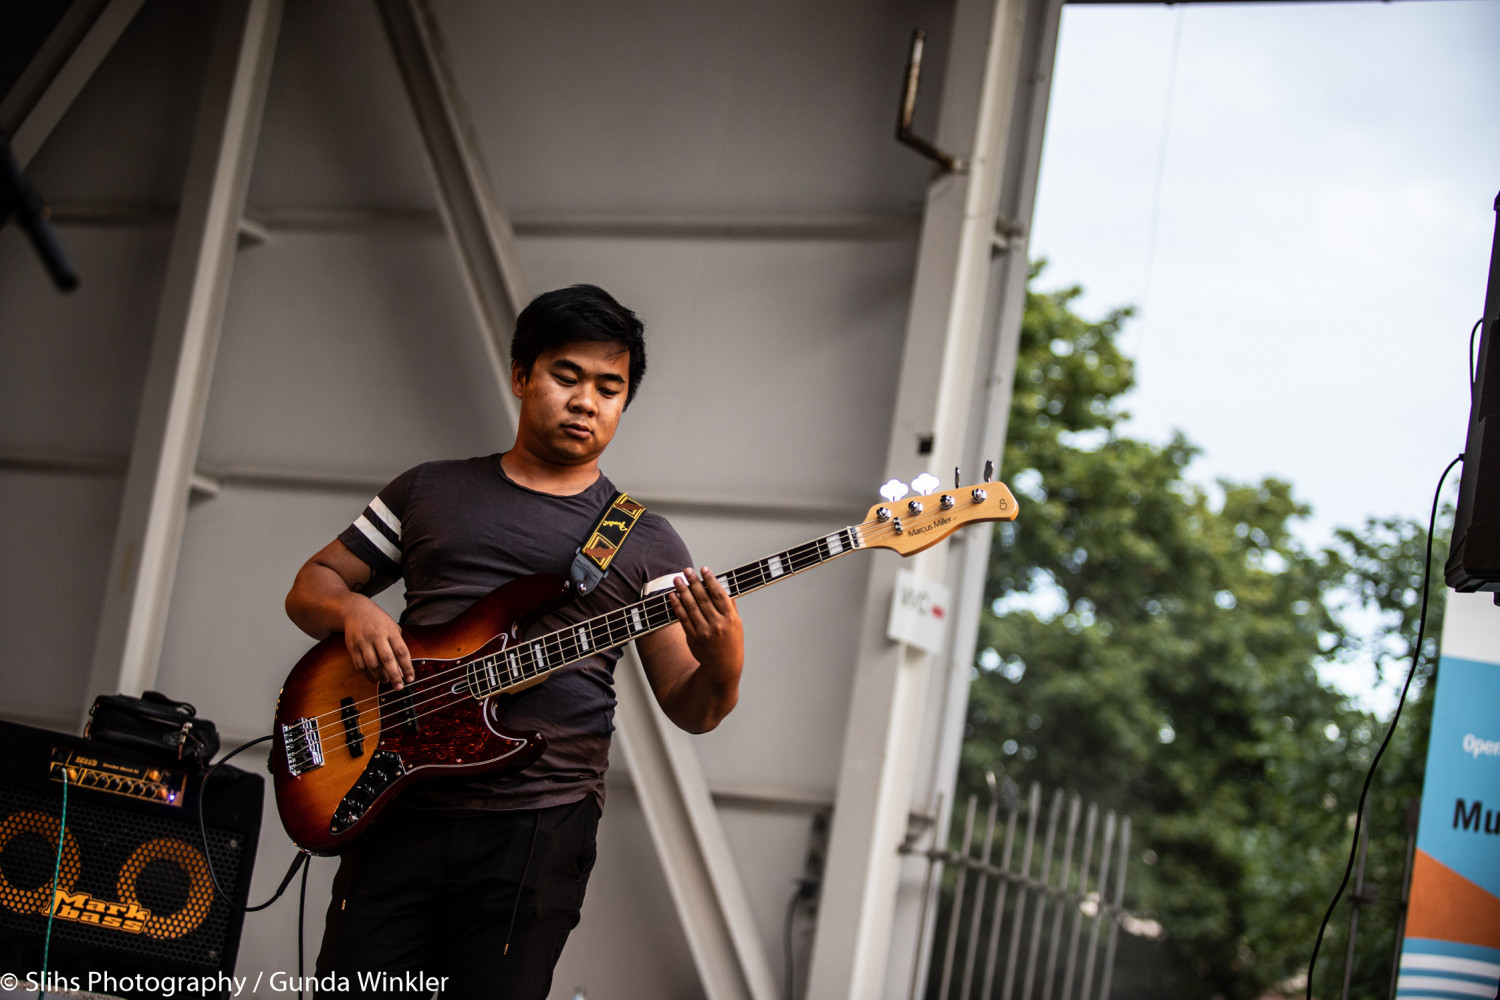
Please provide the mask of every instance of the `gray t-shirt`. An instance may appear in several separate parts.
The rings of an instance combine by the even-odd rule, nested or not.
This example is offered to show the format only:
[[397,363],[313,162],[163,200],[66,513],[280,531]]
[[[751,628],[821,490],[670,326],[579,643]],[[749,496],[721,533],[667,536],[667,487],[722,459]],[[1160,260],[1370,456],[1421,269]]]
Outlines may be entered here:
[[[575,552],[617,490],[603,475],[584,492],[568,497],[539,493],[510,481],[496,456],[420,464],[392,481],[339,537],[374,572],[373,590],[404,579],[406,605],[401,624],[428,625],[450,621],[483,595],[512,580],[543,572],[567,577]],[[520,771],[496,776],[434,778],[417,785],[401,796],[404,805],[454,813],[551,807],[593,795],[601,804],[614,707],[613,668],[623,650],[616,648],[553,671],[544,682],[505,699],[504,724],[512,729],[541,731],[547,738],[547,749],[537,761]],[[686,546],[666,519],[647,510],[613,560],[608,577],[587,596],[571,600],[527,629],[525,635],[540,635],[627,606],[692,564]]]

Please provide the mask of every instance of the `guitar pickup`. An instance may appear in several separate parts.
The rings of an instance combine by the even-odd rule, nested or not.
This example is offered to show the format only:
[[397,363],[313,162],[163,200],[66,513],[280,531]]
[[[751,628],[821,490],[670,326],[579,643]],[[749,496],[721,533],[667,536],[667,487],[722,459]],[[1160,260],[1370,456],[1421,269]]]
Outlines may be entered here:
[[408,687],[399,691],[387,690],[382,694],[382,716],[392,720],[406,731],[407,735],[415,737],[419,733],[418,714],[413,702],[412,688]]
[[340,701],[341,716],[346,738],[346,746],[352,759],[363,755],[363,736],[359,726],[359,712],[352,697],[345,697]]
[[316,723],[313,719],[304,717],[282,726],[283,743],[288,771],[294,777],[323,765],[324,756]]

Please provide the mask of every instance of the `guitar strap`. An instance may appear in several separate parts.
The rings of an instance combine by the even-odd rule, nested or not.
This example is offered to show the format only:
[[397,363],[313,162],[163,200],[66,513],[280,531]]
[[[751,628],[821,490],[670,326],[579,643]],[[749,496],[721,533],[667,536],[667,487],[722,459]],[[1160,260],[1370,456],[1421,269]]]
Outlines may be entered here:
[[570,570],[570,577],[576,594],[581,596],[590,593],[607,574],[613,559],[646,508],[628,497],[625,492],[617,492],[596,522],[589,535],[577,551]]

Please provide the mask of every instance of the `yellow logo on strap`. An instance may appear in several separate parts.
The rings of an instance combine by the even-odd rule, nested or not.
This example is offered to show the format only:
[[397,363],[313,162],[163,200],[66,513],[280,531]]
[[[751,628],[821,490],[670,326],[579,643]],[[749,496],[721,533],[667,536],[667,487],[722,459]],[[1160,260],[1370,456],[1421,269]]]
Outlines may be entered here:
[[583,554],[602,572],[607,570],[614,556],[646,508],[630,499],[627,495],[622,493],[605,513],[582,549]]

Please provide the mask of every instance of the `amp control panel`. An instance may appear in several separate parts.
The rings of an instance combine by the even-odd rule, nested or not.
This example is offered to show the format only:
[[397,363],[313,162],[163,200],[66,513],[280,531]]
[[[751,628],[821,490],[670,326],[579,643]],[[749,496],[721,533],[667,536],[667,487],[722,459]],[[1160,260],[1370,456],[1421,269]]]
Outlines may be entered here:
[[185,774],[159,767],[123,760],[116,760],[55,746],[52,751],[49,775],[52,780],[60,783],[66,780],[67,785],[95,790],[180,808],[184,800]]

